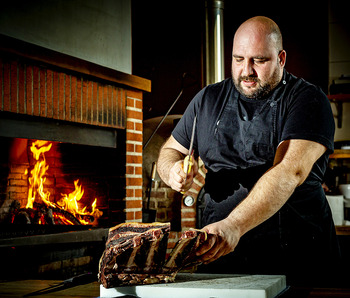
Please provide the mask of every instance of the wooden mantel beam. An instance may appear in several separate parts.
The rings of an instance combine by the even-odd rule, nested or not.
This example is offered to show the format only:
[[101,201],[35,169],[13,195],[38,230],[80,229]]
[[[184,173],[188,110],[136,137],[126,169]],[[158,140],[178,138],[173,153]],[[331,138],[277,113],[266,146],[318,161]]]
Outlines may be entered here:
[[131,87],[143,91],[151,92],[151,81],[147,79],[133,75],[128,74],[81,59],[26,42],[7,36],[0,34],[0,51],[4,53],[12,54],[61,68],[106,80],[122,85]]

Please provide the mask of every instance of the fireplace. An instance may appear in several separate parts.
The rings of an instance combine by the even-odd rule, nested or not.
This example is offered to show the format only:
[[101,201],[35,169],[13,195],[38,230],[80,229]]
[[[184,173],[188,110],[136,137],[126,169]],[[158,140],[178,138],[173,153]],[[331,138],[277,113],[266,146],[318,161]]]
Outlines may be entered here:
[[[100,147],[60,142],[42,141],[27,139],[0,137],[1,146],[0,163],[1,170],[0,179],[0,186],[2,197],[2,205],[0,209],[0,256],[2,265],[1,278],[40,277],[65,278],[86,272],[95,272],[98,267],[98,260],[103,250],[108,228],[116,223],[125,221],[125,145],[119,144],[118,148]],[[67,210],[62,202],[63,199],[76,202],[86,209],[80,216],[73,211]],[[35,159],[32,148],[46,148]],[[41,196],[45,198],[56,205],[52,206],[43,203]],[[33,180],[42,181],[42,185],[33,185]],[[29,207],[28,202],[31,197],[36,198]],[[95,201],[95,210],[91,207]]]
[[[142,222],[142,91],[150,91],[150,81],[138,77],[122,73],[72,57],[4,36],[0,36],[0,140],[1,144],[0,185],[0,261],[7,266],[2,266],[2,276],[17,278],[19,273],[35,276],[55,272],[54,277],[64,278],[88,270],[96,270],[97,262],[103,248],[108,228],[119,223],[131,221]],[[46,161],[45,183],[41,191],[60,206],[46,207],[41,203],[36,202],[34,207],[41,210],[39,216],[25,210],[30,192],[30,180],[36,161],[32,154],[31,149],[36,142],[50,146],[50,149],[38,158]],[[83,192],[78,203],[84,210],[63,222],[55,219],[51,213],[66,213],[56,208],[66,205],[61,199],[78,191]],[[22,264],[29,264],[18,271],[15,267]],[[67,223],[73,220],[74,224]]]
[[26,225],[34,224],[53,225],[84,225],[96,227],[109,227],[114,224],[126,221],[123,203],[125,196],[125,144],[119,144],[118,148],[110,148],[58,142],[1,137],[0,160],[1,169],[0,187],[3,198],[0,210],[0,223]]

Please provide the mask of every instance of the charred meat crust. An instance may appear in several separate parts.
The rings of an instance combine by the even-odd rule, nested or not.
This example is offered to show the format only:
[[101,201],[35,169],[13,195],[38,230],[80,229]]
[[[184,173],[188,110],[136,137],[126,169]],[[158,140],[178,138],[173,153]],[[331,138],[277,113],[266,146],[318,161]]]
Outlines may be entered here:
[[169,257],[165,262],[165,260],[168,238],[170,231],[170,223],[159,223],[126,223],[120,224],[110,229],[106,243],[106,247],[100,260],[98,278],[102,285],[106,288],[114,287],[124,285],[129,285],[159,283],[173,282],[177,273],[183,268],[199,264],[196,260],[195,251],[206,239],[206,234],[204,231],[192,229],[184,232],[176,244]]

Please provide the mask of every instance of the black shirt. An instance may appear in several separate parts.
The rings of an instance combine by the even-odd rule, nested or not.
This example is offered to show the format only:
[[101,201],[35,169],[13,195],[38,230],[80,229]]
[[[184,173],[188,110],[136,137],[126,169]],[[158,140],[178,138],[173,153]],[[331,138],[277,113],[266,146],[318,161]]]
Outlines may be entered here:
[[[300,278],[300,268],[308,276],[323,276],[328,272],[325,268],[338,258],[339,254],[331,212],[321,185],[328,161],[328,155],[334,150],[333,143],[335,125],[329,101],[326,95],[317,87],[284,71],[282,80],[267,98],[260,100],[252,100],[242,97],[235,88],[231,78],[206,87],[195,96],[172,133],[173,137],[184,147],[189,147],[194,116],[197,116],[194,144],[194,149],[203,161],[207,170],[205,189],[206,207],[203,218],[205,224],[218,221],[226,217],[247,195],[256,182],[272,165],[278,145],[283,141],[293,139],[301,139],[313,141],[325,146],[327,150],[315,163],[305,182],[297,188],[287,202],[275,215],[244,235],[232,255],[233,259],[229,268],[238,269],[238,264],[242,262],[240,269],[253,268],[249,273],[261,272],[262,269],[270,269],[269,274],[279,272],[293,273]],[[217,266],[221,271],[224,266]],[[229,264],[225,258],[224,264]]]
[[[276,134],[270,142],[274,153],[280,142],[290,139],[303,139],[318,142],[326,147],[327,151],[316,163],[307,181],[322,182],[323,176],[326,169],[329,154],[333,152],[334,148],[333,142],[335,126],[330,104],[328,99],[321,89],[305,81],[290,74],[285,71],[283,79],[272,95],[277,103],[276,128]],[[249,164],[249,160],[239,155],[240,153],[231,148],[230,157],[223,160],[220,155],[220,150],[216,151],[216,156],[210,156],[210,148],[216,129],[220,129],[220,117],[229,98],[235,90],[231,77],[230,78],[219,83],[207,86],[199,92],[191,102],[172,134],[179,143],[185,147],[189,147],[194,115],[197,115],[197,123],[194,147],[204,163],[207,169],[216,172],[222,169],[248,168],[257,164]],[[255,112],[260,109],[267,100],[249,100],[240,96],[240,108],[245,108],[245,112],[250,119]],[[270,155],[269,160],[264,161],[271,166],[275,155]],[[243,131],[235,133],[235,137],[242,137]]]
[[213,207],[213,221],[223,219],[245,197],[256,182],[273,164],[275,153],[280,142],[291,139],[303,139],[313,141],[324,145],[327,149],[326,153],[317,160],[305,182],[297,188],[284,208],[290,207],[300,221],[307,220],[310,224],[318,227],[322,226],[323,219],[332,217],[321,185],[328,161],[328,156],[334,149],[333,141],[335,128],[334,121],[329,101],[326,95],[317,87],[284,71],[283,79],[268,98],[257,104],[255,111],[251,109],[255,104],[251,99],[249,115],[263,115],[256,126],[253,121],[244,121],[239,114],[237,101],[239,97],[231,78],[206,87],[199,92],[191,102],[171,135],[185,147],[189,147],[194,115],[198,115],[195,133],[194,146],[196,152],[202,159],[208,172],[206,176],[205,190],[210,199],[216,202],[231,201],[220,210],[220,206]]

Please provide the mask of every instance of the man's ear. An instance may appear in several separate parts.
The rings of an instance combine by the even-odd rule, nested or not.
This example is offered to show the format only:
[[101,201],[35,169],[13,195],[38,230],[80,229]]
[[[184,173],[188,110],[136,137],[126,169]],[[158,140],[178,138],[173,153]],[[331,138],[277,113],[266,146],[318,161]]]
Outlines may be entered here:
[[284,68],[286,61],[286,52],[285,50],[281,50],[278,56],[279,58],[279,62],[282,68],[283,66]]

